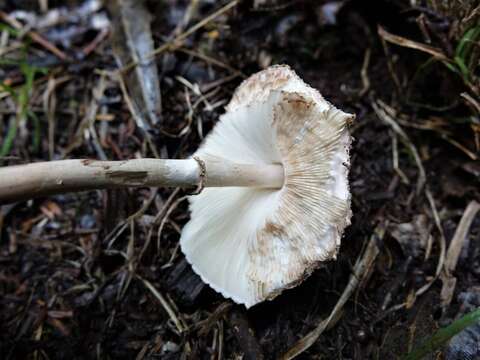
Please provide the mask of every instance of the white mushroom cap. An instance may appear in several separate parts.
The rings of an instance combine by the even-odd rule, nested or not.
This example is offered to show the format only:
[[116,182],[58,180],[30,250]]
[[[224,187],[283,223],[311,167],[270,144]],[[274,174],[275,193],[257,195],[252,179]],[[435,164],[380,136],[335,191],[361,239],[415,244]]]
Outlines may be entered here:
[[305,84],[288,66],[273,66],[252,76],[240,85],[220,120],[195,154],[202,160],[264,165],[269,164],[282,164],[285,172],[284,186],[280,189],[243,188],[238,187],[206,188],[199,195],[190,197],[191,219],[184,228],[180,240],[182,250],[196,273],[211,287],[225,296],[248,307],[279,295],[283,290],[299,284],[323,261],[335,258],[344,228],[350,223],[350,195],[348,181],[350,137],[346,124],[354,117],[337,109],[329,103],[314,89]]

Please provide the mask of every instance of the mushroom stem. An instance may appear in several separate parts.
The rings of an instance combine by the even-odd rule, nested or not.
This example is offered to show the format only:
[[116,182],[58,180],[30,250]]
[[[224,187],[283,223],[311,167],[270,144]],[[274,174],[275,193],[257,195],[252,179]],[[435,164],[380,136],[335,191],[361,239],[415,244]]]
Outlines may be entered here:
[[221,161],[205,161],[192,159],[178,160],[150,159],[134,159],[123,161],[68,160],[35,163],[24,165],[11,166],[0,168],[0,204],[22,200],[40,196],[87,190],[126,187],[190,187],[202,184],[207,187],[224,187],[231,186],[273,188],[280,188],[283,184],[284,175],[282,166],[278,164],[266,165],[239,164]]

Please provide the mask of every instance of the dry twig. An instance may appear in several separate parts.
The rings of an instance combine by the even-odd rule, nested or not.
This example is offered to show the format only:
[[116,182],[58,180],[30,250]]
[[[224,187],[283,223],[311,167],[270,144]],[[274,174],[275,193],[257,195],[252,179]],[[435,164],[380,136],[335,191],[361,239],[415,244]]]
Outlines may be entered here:
[[[30,30],[26,33],[32,40],[40,45],[55,55],[62,60],[65,61],[69,60],[69,58],[66,54],[35,31]],[[0,20],[2,20],[17,30],[22,30],[23,28],[22,24],[15,19],[11,17],[3,11],[0,11]]]
[[427,53],[431,55],[438,60],[450,62],[450,59],[445,55],[443,53],[440,49],[420,43],[413,41],[397,35],[392,34],[388,32],[380,26],[378,28],[378,34],[385,40],[389,42],[400,46],[415,49]]
[[358,258],[357,262],[354,267],[353,272],[350,277],[349,281],[342,294],[328,318],[320,322],[315,329],[301,339],[289,350],[280,358],[283,360],[289,360],[296,357],[312,346],[322,333],[328,328],[332,327],[338,320],[339,314],[348,300],[361,283],[366,280],[370,270],[372,267],[379,252],[377,245],[378,239],[382,240],[385,233],[386,224],[379,224],[376,228],[371,236],[367,246],[362,256]]

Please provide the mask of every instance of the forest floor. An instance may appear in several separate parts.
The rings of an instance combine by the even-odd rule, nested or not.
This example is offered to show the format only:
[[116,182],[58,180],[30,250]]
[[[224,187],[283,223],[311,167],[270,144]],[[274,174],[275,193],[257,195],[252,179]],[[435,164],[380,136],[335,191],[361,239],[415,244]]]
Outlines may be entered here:
[[[247,76],[273,64],[287,64],[334,105],[357,116],[350,130],[355,140],[351,152],[352,223],[344,235],[338,259],[322,266],[300,285],[248,310],[225,299],[200,281],[185,261],[178,245],[180,230],[188,219],[188,202],[179,201],[189,190],[147,188],[127,190],[93,191],[42,198],[0,206],[0,359],[124,358],[129,359],[275,359],[298,353],[298,359],[382,359],[402,357],[438,330],[480,305],[480,216],[475,216],[480,200],[480,2],[383,0],[367,1],[147,1],[142,17],[121,17],[122,25],[109,20],[120,0],[110,2],[107,9],[97,1],[0,0],[0,161],[3,166],[53,159],[80,158],[119,160],[140,157],[183,158],[192,154],[218,119],[237,85]],[[145,95],[136,89],[129,69],[117,72],[125,44],[112,44],[111,38],[127,28],[130,20],[151,34],[157,51],[153,63],[159,80],[153,115],[138,113]],[[458,347],[480,356],[479,348],[457,337],[456,344],[450,343],[427,356],[462,360]],[[356,271],[358,258],[367,264],[361,272]]]

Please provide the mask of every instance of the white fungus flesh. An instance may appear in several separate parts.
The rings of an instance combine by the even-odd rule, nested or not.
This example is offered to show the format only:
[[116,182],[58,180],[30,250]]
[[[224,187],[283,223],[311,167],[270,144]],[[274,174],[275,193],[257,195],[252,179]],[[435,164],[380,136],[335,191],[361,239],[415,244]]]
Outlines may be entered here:
[[284,185],[279,189],[227,187],[223,188],[206,188],[199,195],[190,197],[191,219],[184,228],[181,237],[181,248],[196,273],[211,287],[225,296],[248,307],[276,296],[286,289],[295,286],[307,277],[321,262],[335,258],[344,229],[350,222],[350,195],[348,181],[350,137],[347,126],[353,115],[342,112],[323,99],[319,92],[305,84],[288,66],[273,66],[252,76],[240,85],[220,120],[194,155],[205,161],[218,161],[257,165],[282,164],[285,172]]

